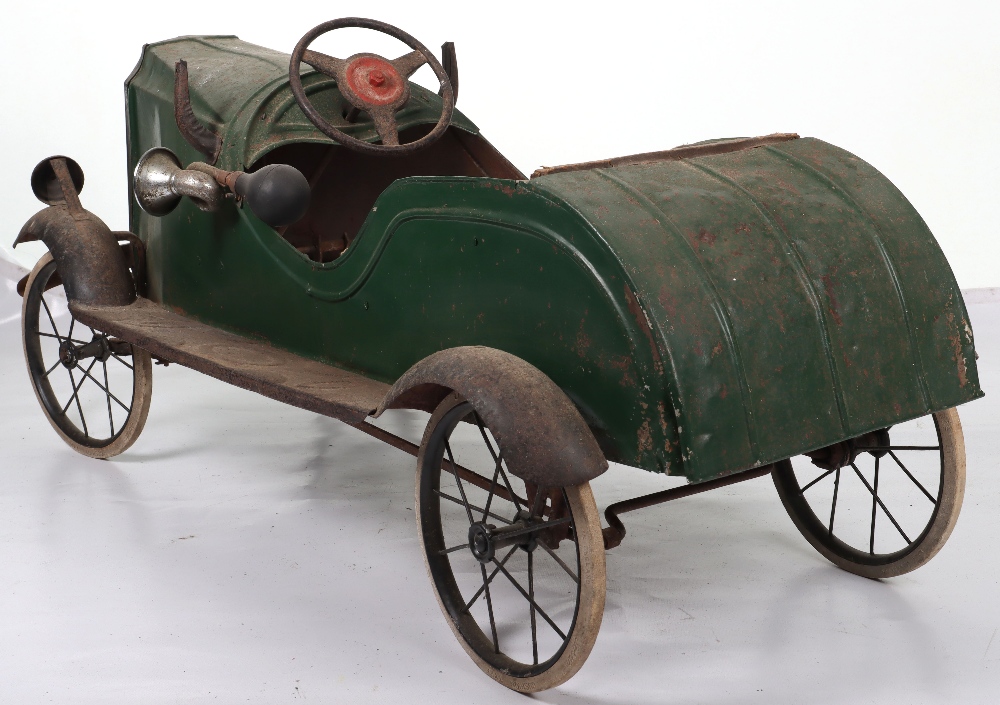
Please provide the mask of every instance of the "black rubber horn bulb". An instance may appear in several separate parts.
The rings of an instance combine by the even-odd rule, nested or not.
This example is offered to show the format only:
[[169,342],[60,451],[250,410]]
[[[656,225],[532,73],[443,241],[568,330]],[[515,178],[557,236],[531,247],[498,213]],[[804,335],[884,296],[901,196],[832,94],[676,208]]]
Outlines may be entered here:
[[287,164],[273,164],[264,167],[253,173],[240,176],[235,183],[235,191],[247,204],[257,217],[272,227],[282,227],[296,222],[304,216],[308,208],[310,200],[310,187],[308,181],[299,170]]

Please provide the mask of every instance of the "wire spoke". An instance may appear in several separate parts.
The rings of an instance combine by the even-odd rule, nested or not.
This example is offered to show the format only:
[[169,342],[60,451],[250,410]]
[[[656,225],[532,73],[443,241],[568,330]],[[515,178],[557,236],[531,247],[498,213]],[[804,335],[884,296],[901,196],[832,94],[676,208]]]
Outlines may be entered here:
[[[73,397],[76,401],[76,405],[81,419],[85,436],[89,438],[89,432],[78,394],[79,388],[76,384],[72,372],[72,370],[67,368],[71,381],[75,388]],[[80,387],[84,383],[84,378],[81,378]],[[94,362],[90,364],[93,366]],[[67,410],[69,405],[67,404]]]
[[485,507],[482,520],[485,522],[487,516],[496,490],[502,461],[502,453],[501,457],[497,460],[494,474],[491,482],[486,504]]
[[870,447],[857,447],[856,450],[861,451],[879,451],[883,450],[890,451],[923,451],[940,450],[940,446],[874,446]]
[[112,357],[120,362],[130,370],[134,370],[134,366],[126,362],[118,355],[112,352]]
[[[455,472],[454,476],[464,504],[470,525],[475,524],[473,517],[462,481],[458,472]],[[457,467],[453,455],[449,442],[445,439],[445,446],[450,463],[453,468]]]
[[487,578],[485,565],[480,563],[481,572],[483,580],[483,587],[485,591],[494,648],[496,654],[500,653],[496,626],[489,584]]
[[571,517],[565,517],[538,524],[529,525],[517,530],[506,532],[503,535],[505,539],[536,533],[550,528],[559,525],[567,523],[571,521]]
[[[486,586],[490,584],[496,575],[500,572],[500,568],[496,567],[488,578],[485,583],[473,596],[466,605],[464,612],[468,612],[479,597],[485,590]],[[511,547],[511,548],[501,561],[499,565],[504,565],[517,549],[519,547],[515,545]]]
[[533,551],[528,551],[528,581],[529,587],[528,591],[530,607],[529,606],[532,641],[533,655],[533,661],[534,665],[538,665],[538,654],[537,633],[535,609],[534,594]]
[[542,541],[538,541],[537,544],[551,556],[576,583],[579,583],[579,578],[566,564],[557,554]]
[[547,614],[537,604],[533,599],[507,570],[499,564],[497,564],[501,571],[522,595],[534,608],[537,612],[565,642],[567,637]]
[[511,483],[501,464],[500,473],[506,487],[518,511],[522,511],[523,507],[518,496],[513,490]]
[[837,468],[836,472],[834,490],[829,525],[829,534],[832,535],[839,490],[839,485],[841,472],[841,468]]
[[473,411],[474,417],[485,443],[495,463],[499,463],[499,455],[494,449],[492,444],[487,435],[483,421],[477,412]]
[[911,480],[923,493],[932,503],[936,505],[937,501],[924,487],[910,472],[903,464],[895,454],[890,449],[889,454],[896,463]]
[[45,300],[44,295],[41,295],[40,298],[42,304],[45,310],[51,325],[56,338],[62,342],[63,338],[59,334],[59,332],[49,308]]
[[881,459],[876,455],[875,460],[874,481],[871,524],[870,531],[870,555],[874,555],[874,550],[875,530],[877,513],[878,501],[879,465]]
[[76,320],[75,318],[71,317],[71,324],[68,332],[66,336],[67,339],[72,340],[72,334],[75,326]]
[[51,373],[53,371],[61,364],[61,360],[57,359],[55,363],[44,373],[43,378],[48,377]]
[[[479,475],[478,473],[463,467],[453,468],[447,460],[442,458],[442,471],[454,476],[455,472],[461,472],[463,478],[467,484],[483,489],[485,491],[489,489],[491,480],[488,476]],[[494,495],[511,501],[507,492],[503,487],[498,487]],[[522,503],[527,500],[521,499]]]
[[831,469],[821,475],[810,482],[805,486],[800,489],[800,494],[802,494],[811,487],[835,471],[834,469]]
[[[106,393],[107,406],[109,419],[110,433],[112,437],[115,435],[110,394],[110,392]],[[106,361],[102,361],[105,385],[108,390],[110,387],[108,376]]]
[[[79,385],[76,384],[75,379],[72,373],[72,369],[67,368],[70,377],[73,390],[73,394],[62,409],[62,413],[65,414],[73,403],[75,399],[79,405],[78,397],[78,393],[87,377],[82,377]],[[96,362],[95,358],[91,363],[90,367],[92,368]],[[81,420],[83,420],[82,415],[82,409],[81,412]]]
[[[435,489],[434,493],[440,497],[446,499],[462,506],[467,507],[478,512],[483,511],[481,507],[463,502],[462,500],[444,493],[439,490]],[[487,516],[503,522],[506,524],[511,524],[511,521],[494,513],[490,512]]]
[[851,466],[857,475],[871,494],[875,497],[875,500],[885,513],[897,530],[906,541],[909,546],[912,542],[905,533],[881,500],[877,496],[871,486],[858,469],[852,462]]
[[61,342],[65,341],[69,341],[75,343],[79,345],[86,345],[87,343],[79,340],[73,339],[67,336],[61,336],[43,332],[39,331],[38,330],[37,335],[45,337],[54,338]]
[[474,418],[486,445],[494,461],[498,467],[505,486],[509,493],[515,505],[519,511],[523,509],[522,505],[517,495],[514,491],[507,475],[503,468],[501,456],[493,448],[492,444],[487,436],[485,427],[478,413],[474,411]]
[[[112,399],[120,405],[127,413],[131,413],[131,409],[123,403],[97,380],[93,376],[89,374],[89,368],[85,371],[82,370],[84,374]],[[96,362],[97,358],[94,358],[94,363],[91,364],[91,369]]]
[[439,550],[438,553],[440,555],[444,555],[460,550],[464,548],[469,548],[469,544],[460,544],[450,548]]

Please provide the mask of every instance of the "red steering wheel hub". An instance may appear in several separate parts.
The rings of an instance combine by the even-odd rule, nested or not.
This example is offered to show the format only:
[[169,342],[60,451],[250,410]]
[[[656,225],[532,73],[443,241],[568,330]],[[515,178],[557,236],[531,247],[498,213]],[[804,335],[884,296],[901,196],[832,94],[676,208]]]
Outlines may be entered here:
[[398,102],[404,95],[406,88],[406,82],[390,62],[380,57],[369,55],[360,55],[349,60],[345,70],[348,87],[364,102],[371,105],[385,106]]

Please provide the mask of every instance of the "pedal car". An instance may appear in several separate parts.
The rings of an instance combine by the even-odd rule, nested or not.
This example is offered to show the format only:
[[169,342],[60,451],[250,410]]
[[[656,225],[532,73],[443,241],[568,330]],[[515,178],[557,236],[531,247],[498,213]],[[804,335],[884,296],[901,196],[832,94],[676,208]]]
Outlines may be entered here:
[[[40,405],[60,437],[82,454],[103,459],[125,451],[139,436],[150,406],[153,360],[184,365],[246,389],[340,420],[416,456],[417,525],[431,582],[447,622],[476,665],[499,683],[526,693],[556,686],[579,670],[595,643],[605,604],[605,553],[626,535],[619,513],[767,474],[799,531],[822,555],[846,570],[874,579],[900,575],[927,562],[948,539],[962,504],[966,462],[957,406],[981,396],[972,334],[962,295],[935,239],[909,202],[884,176],[856,156],[822,141],[790,134],[717,140],[661,151],[539,170],[527,179],[455,107],[459,79],[454,45],[444,44],[441,60],[411,36],[384,23],[351,17],[322,24],[305,35],[290,56],[229,37],[189,37],[147,45],[126,84],[132,231],[115,233],[80,204],[83,170],[67,156],[43,160],[31,176],[34,193],[47,205],[22,228],[16,243],[40,238],[50,250],[21,284],[25,358]],[[604,529],[589,485],[611,462],[688,478],[690,484],[608,507]],[[411,49],[394,60],[365,52],[342,60],[308,49],[317,36],[346,26],[389,33]],[[394,407],[425,410],[431,415],[419,447],[369,422]],[[437,94],[407,80],[425,62],[441,84]],[[60,289],[70,312],[59,315]]]

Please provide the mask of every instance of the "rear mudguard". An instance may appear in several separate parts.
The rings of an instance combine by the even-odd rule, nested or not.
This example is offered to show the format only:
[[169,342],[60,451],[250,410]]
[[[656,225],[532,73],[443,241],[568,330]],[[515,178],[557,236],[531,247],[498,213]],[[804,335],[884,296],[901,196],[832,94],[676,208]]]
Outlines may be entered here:
[[118,243],[118,237],[97,216],[83,209],[73,212],[63,203],[48,207],[33,215],[22,228],[13,245],[40,239],[47,246],[57,264],[57,268],[70,304],[110,306],[125,306],[136,299],[136,290],[125,255]]
[[448,349],[428,356],[409,369],[393,386],[374,414],[378,416],[388,408],[413,408],[431,411],[451,393],[456,393],[471,403],[503,449],[504,458],[511,472],[525,480],[544,487],[574,486],[594,479],[609,467],[595,439],[580,413],[563,391],[546,375],[520,358],[497,349],[478,346],[467,346]]

